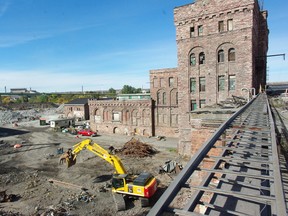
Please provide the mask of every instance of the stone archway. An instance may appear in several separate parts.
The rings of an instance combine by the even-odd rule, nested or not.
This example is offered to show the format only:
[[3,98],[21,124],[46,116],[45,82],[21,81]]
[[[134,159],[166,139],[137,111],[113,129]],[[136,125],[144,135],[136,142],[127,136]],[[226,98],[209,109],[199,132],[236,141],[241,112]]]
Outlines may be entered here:
[[114,127],[113,130],[113,134],[120,134],[120,129],[118,127]]

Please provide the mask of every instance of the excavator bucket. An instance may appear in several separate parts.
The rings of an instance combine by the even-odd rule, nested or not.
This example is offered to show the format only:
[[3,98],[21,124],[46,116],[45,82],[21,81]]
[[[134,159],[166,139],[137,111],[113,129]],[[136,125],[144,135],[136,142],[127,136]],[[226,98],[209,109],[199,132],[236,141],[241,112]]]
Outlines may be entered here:
[[76,158],[73,154],[72,156],[66,158],[67,168],[68,168],[76,164]]

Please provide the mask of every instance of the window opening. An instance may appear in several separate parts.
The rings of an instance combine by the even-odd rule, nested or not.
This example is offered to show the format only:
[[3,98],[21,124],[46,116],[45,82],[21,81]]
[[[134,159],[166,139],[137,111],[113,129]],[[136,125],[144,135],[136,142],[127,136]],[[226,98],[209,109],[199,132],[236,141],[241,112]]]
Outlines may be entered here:
[[164,78],[160,78],[160,87],[164,87]]
[[154,87],[158,87],[158,85],[157,78],[154,78],[153,81],[153,85]]
[[229,48],[228,55],[228,61],[235,61],[236,59],[235,54],[235,50],[236,49],[232,48],[230,50]]
[[219,21],[218,24],[218,30],[219,32],[223,32],[224,30],[224,21]]
[[205,62],[205,56],[204,52],[201,52],[199,55],[199,64],[204,64]]
[[196,65],[196,57],[194,53],[193,52],[190,56],[190,65],[192,66]]
[[218,62],[224,62],[224,51],[223,50],[219,50],[218,53]]
[[169,79],[169,87],[173,87],[174,85],[174,79],[175,78],[171,77]]
[[205,99],[203,99],[199,101],[199,108],[204,108],[206,103]]
[[191,27],[190,30],[190,37],[194,37],[195,35],[195,31],[194,27]]
[[196,100],[191,100],[191,111],[196,110],[197,109],[197,105]]
[[163,105],[167,104],[166,103],[166,92],[163,92]]
[[203,27],[204,26],[200,25],[198,27],[198,36],[202,36],[203,34]]
[[200,92],[205,92],[205,88],[206,82],[205,77],[200,77],[199,80],[200,78],[199,87]]
[[234,75],[229,75],[229,91],[234,90],[235,90],[236,78],[236,76]]
[[195,93],[196,91],[196,78],[190,78],[190,91],[191,93]]
[[227,22],[227,29],[228,31],[232,31],[233,29],[233,19],[228,19]]
[[218,91],[224,91],[225,89],[225,76],[219,76],[218,79]]

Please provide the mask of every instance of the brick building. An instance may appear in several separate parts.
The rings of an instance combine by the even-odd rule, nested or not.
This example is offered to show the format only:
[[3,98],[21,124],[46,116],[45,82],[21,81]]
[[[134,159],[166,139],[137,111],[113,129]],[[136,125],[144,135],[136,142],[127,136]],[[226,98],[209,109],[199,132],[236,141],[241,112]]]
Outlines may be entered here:
[[89,120],[89,112],[88,99],[86,98],[77,98],[79,99],[75,99],[65,104],[64,109],[64,115],[69,118],[74,118],[78,120]]
[[[189,154],[194,152],[198,144],[196,135],[204,128],[192,126],[197,120],[197,115],[192,115],[194,110],[218,103],[234,96],[243,96],[248,94],[244,90],[258,89],[266,84],[266,57],[268,45],[267,11],[260,11],[258,0],[196,0],[195,2],[174,9],[174,22],[176,29],[176,41],[178,50],[177,54],[178,62],[177,68],[150,70],[150,86],[151,100],[134,100],[102,102],[89,100],[90,114],[95,129],[100,129],[106,132],[117,132],[124,133],[132,131],[149,135],[163,135],[173,137],[179,137],[178,149],[180,154]],[[206,137],[213,129],[205,128],[207,133],[201,140]],[[219,119],[228,118],[227,114],[223,114]],[[213,115],[200,118],[218,118]]]
[[154,111],[155,118],[155,135],[165,135],[171,137],[178,137],[178,117],[179,113],[178,108],[178,85],[177,68],[170,68],[166,69],[152,70],[150,72],[150,89],[151,97],[155,102],[155,107],[153,107]]
[[266,55],[268,48],[267,12],[261,12],[257,0],[198,0],[194,3],[175,8],[174,13],[174,20],[176,28],[176,39],[178,50],[178,72],[179,128],[180,136],[179,146],[180,152],[191,152],[191,133],[192,129],[190,124],[191,112],[195,109],[218,103],[234,95],[243,96],[243,88],[249,89],[253,88],[258,89],[260,85],[264,86],[266,82]]
[[122,99],[116,100],[102,100],[90,99],[88,102],[90,109],[90,125],[92,130],[106,133],[110,133],[132,135],[136,134],[146,136],[150,136],[154,135],[153,112],[153,102],[150,98],[147,98],[148,95],[145,96],[145,98],[143,94],[137,96],[131,95],[127,97],[121,96]]

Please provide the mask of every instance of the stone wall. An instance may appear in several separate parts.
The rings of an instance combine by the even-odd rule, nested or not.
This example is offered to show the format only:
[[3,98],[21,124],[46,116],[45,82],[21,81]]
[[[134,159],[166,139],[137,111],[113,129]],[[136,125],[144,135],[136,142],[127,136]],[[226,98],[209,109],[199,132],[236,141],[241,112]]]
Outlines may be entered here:
[[89,120],[89,108],[88,104],[84,105],[69,105],[69,104],[64,106],[64,115],[68,118],[75,118],[77,120]]
[[167,69],[151,70],[150,73],[150,91],[151,97],[155,102],[154,112],[155,116],[155,135],[159,135],[173,137],[178,137],[178,117],[179,113],[178,108],[178,85],[177,68],[171,68]]
[[90,109],[90,123],[91,129],[100,133],[114,133],[119,134],[132,135],[136,134],[146,136],[154,136],[154,125],[152,121],[152,104],[153,104],[151,100],[138,100],[128,101],[108,100],[102,101],[90,99],[88,102]]
[[[234,95],[246,97],[247,93],[244,89],[259,88],[259,84],[265,82],[264,77],[266,77],[266,62],[257,61],[259,71],[256,71],[256,59],[258,59],[260,53],[265,56],[267,52],[267,48],[260,50],[260,42],[266,45],[268,40],[267,34],[260,36],[261,31],[268,33],[265,13],[260,13],[257,1],[251,0],[199,0],[194,3],[175,8],[174,11],[174,21],[176,28],[176,39],[178,50],[178,72],[179,134],[179,150],[184,152],[191,151],[198,148],[197,144],[191,141],[198,135],[193,133],[190,113],[194,108],[202,108],[208,105],[216,104]],[[186,146],[191,144],[193,147]]]

